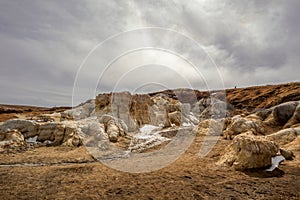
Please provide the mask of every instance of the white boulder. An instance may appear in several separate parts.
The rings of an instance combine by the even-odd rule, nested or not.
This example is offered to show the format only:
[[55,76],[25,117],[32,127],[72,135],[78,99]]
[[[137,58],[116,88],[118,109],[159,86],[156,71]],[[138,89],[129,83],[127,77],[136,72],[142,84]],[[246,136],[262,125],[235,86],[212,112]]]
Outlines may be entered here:
[[262,168],[270,166],[272,163],[272,157],[276,155],[278,151],[278,145],[274,142],[266,140],[263,136],[257,136],[246,134],[240,134],[234,138],[232,143],[225,149],[225,153],[221,157],[221,158],[218,162],[218,164],[227,166],[232,167],[237,170],[241,170],[257,168]]

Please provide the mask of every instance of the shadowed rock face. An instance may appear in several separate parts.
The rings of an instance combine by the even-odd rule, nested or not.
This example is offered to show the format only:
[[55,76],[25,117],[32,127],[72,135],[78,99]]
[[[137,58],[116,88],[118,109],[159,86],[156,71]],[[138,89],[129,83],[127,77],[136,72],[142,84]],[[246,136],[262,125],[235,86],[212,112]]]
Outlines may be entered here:
[[286,102],[288,103],[281,104],[273,108],[273,117],[274,119],[278,124],[283,125],[292,117],[295,111],[298,104],[298,102]]
[[292,102],[288,102],[281,104],[280,104],[267,110],[267,111],[264,117],[266,117],[265,121],[267,125],[283,126],[281,127],[286,128],[287,128],[291,127],[296,124],[300,123],[299,117],[300,113],[300,101],[290,101]]
[[136,119],[137,125],[140,126],[144,124],[150,124],[151,122],[151,114],[153,114],[153,111],[150,110],[154,103],[152,99],[151,99],[149,95],[139,95],[137,94],[132,96],[132,102],[131,106],[130,113],[133,119]]

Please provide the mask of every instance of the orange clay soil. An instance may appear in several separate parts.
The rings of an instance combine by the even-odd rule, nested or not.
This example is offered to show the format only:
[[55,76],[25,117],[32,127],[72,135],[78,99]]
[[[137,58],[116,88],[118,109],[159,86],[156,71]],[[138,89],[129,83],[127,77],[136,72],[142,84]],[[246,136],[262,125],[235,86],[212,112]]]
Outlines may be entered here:
[[291,83],[275,85],[257,86],[245,88],[227,89],[226,92],[227,99],[230,104],[234,105],[235,108],[240,109],[244,109],[252,111],[253,109],[269,108],[278,104],[290,101],[296,101],[300,100],[300,82],[294,82],[296,83]]

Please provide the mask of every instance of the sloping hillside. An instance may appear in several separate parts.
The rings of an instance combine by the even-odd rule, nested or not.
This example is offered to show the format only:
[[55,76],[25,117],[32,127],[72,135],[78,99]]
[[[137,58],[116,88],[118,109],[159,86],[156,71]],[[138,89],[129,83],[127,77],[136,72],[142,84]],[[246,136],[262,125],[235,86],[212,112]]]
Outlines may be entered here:
[[276,85],[257,86],[245,88],[227,89],[226,92],[227,100],[230,104],[234,105],[235,108],[240,109],[245,109],[249,111],[262,108],[269,108],[276,105],[286,102],[291,101],[295,101],[300,100],[300,82],[294,82],[296,83],[291,83]]

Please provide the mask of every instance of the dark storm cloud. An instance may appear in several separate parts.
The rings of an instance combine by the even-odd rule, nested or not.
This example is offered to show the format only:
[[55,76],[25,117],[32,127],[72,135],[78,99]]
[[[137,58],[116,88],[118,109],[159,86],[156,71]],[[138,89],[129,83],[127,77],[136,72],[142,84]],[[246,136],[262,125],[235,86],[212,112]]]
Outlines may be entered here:
[[[127,14],[114,2],[107,1],[103,2],[83,1],[29,1],[0,1],[0,41],[1,45],[0,52],[1,61],[0,74],[1,94],[0,101],[3,103],[12,103],[46,105],[52,105],[50,101],[45,101],[41,99],[54,99],[63,92],[67,94],[60,103],[66,105],[71,103],[70,97],[72,93],[72,89],[76,71],[78,67],[91,48],[102,40],[109,36],[115,31],[115,33],[119,32],[122,27],[121,23],[126,23],[118,16]],[[21,98],[18,94],[22,94],[28,89],[28,93]],[[19,100],[10,101],[17,96]]]
[[[287,46],[289,40],[299,39],[295,34],[293,39],[287,31],[290,28],[297,33],[299,33],[299,26],[297,26],[297,20],[300,16],[296,10],[300,7],[298,1],[262,1],[257,0],[253,1],[225,1],[214,0],[210,1],[188,1],[184,4],[180,4],[180,1],[166,1],[156,4],[151,1],[135,1],[141,13],[141,18],[149,24],[153,25],[178,29],[191,35],[199,41],[205,46],[215,46],[219,52],[225,50],[227,57],[234,59],[234,65],[228,66],[235,70],[240,70],[246,72],[253,72],[257,67],[280,68],[289,63],[288,56],[289,48],[292,46]],[[294,19],[285,19],[287,16]],[[297,43],[296,47],[300,46]]]
[[204,33],[202,36],[205,42],[215,46],[221,50],[225,50],[236,60],[236,66],[231,66],[242,70],[249,71],[261,66],[274,67],[280,67],[285,63],[286,55],[285,56],[286,50],[282,48],[284,44],[285,37],[278,38],[278,31],[281,35],[280,24],[277,24],[279,17],[271,18],[273,10],[280,5],[276,5],[269,7],[261,3],[249,4],[250,3],[244,4],[236,2],[231,2],[227,1],[228,4],[218,7],[218,3],[222,5],[221,1],[212,1],[212,5],[215,3],[216,7],[208,8],[204,10],[204,14],[199,13],[194,7],[186,7],[185,11],[185,15],[187,18],[186,23],[197,24],[198,18],[202,19],[196,28],[200,31],[195,32]]
[[[300,24],[300,2],[296,0],[281,1],[277,0],[268,1],[254,0],[249,1],[231,0],[205,0],[191,1],[171,0],[167,1],[135,0],[125,1],[83,0],[60,1],[16,0],[16,1],[0,1],[0,58],[1,62],[0,71],[0,103],[32,104],[45,105],[70,105],[74,79],[78,68],[85,57],[94,46],[108,37],[117,33],[132,29],[152,26],[172,29],[190,36],[203,45],[203,47],[212,57],[221,70],[226,87],[294,81],[299,81]],[[83,87],[90,87],[92,79],[96,74],[93,70],[83,73]],[[104,53],[112,54],[117,50],[118,44],[114,44]],[[166,43],[173,43],[167,34],[159,37]],[[103,89],[112,88],[111,83],[108,81],[102,84]],[[178,47],[185,51],[184,55],[191,53],[186,46]],[[138,80],[142,80],[148,74],[141,74]],[[132,87],[137,88],[132,81]],[[150,34],[148,39],[153,39]],[[171,47],[178,44],[170,44]]]

